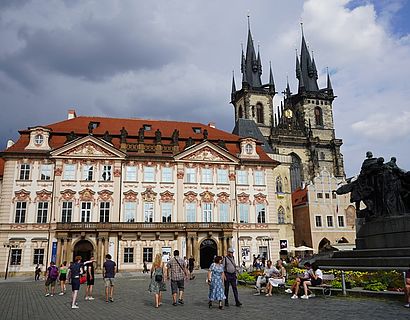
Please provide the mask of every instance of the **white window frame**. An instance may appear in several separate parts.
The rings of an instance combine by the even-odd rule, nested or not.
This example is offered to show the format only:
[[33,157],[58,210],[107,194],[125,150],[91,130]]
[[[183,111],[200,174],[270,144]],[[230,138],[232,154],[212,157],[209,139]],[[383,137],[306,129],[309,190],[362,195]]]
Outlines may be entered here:
[[212,218],[213,210],[212,203],[208,202],[204,202],[203,205],[202,209],[203,217],[202,221],[205,222],[212,222]]
[[[327,216],[326,217],[326,224],[328,228],[333,228],[334,226],[333,216],[329,215]],[[331,225],[329,225],[329,223],[331,220]],[[330,220],[328,219],[331,218]]]
[[99,222],[105,223],[110,221],[110,215],[111,203],[107,201],[103,201],[99,203]]
[[236,172],[237,180],[237,184],[240,185],[248,185],[248,171],[246,170],[237,170]]
[[217,183],[220,184],[229,184],[229,179],[228,170],[226,169],[217,169]]
[[221,202],[218,204],[219,222],[229,222],[229,207],[230,209],[229,203],[225,202]]
[[63,180],[75,180],[76,178],[76,164],[64,164],[64,167]]
[[40,170],[40,180],[46,181],[51,180],[52,172],[52,164],[42,164]]
[[25,223],[26,218],[27,214],[28,203],[25,201],[18,201],[17,203],[16,201],[15,214],[15,223]]
[[123,263],[125,264],[130,263],[134,263],[134,248],[132,247],[125,247],[124,250],[123,259]]
[[195,202],[187,202],[185,206],[186,218],[186,222],[197,222],[197,203]]
[[173,168],[169,167],[163,167],[161,171],[161,182],[170,183],[174,182],[173,181]]
[[94,177],[94,167],[95,166],[86,164],[84,165],[83,166],[83,173],[82,180],[87,181],[93,181]]
[[267,217],[266,209],[266,205],[262,203],[263,204],[259,203],[260,204],[256,204],[256,219],[257,223],[266,223]]
[[[323,226],[322,216],[318,215],[316,215],[315,218],[315,227],[318,228],[322,228]],[[320,225],[318,225],[318,219],[317,221],[318,217],[320,221]]]
[[85,202],[81,202],[80,216],[81,222],[85,222],[85,223],[93,221],[92,220],[92,202],[86,201]]
[[151,247],[144,247],[143,250],[143,261],[152,262],[153,262],[153,248]]
[[[338,223],[338,227],[342,228],[345,227],[345,221],[344,216],[340,215],[337,216]],[[340,223],[341,221],[342,223],[342,224]]]
[[146,182],[155,182],[155,167],[151,166],[144,166],[143,173],[143,181]]
[[254,185],[261,186],[265,185],[265,172],[262,170],[255,170],[254,173]]
[[173,206],[172,202],[163,202],[161,205],[161,220],[163,223],[167,223],[172,222],[172,216]]
[[112,165],[102,165],[101,178],[102,181],[112,181]]
[[205,183],[209,184],[213,183],[213,170],[210,168],[202,168],[201,171],[201,183]]
[[136,221],[137,203],[135,202],[131,202],[127,201],[129,202],[125,202],[124,207],[124,222],[128,222],[131,223]]
[[73,201],[64,201],[62,202],[61,221],[63,223],[69,223],[72,221],[73,213]]
[[30,174],[31,168],[30,164],[26,163],[24,163],[20,165],[19,178],[19,180],[30,180]]
[[37,207],[37,223],[41,223],[42,224],[47,223],[48,213],[49,206],[49,202],[38,202]]
[[137,166],[126,166],[125,169],[125,181],[130,182],[137,182],[138,176],[138,170]]
[[44,263],[44,248],[34,248],[33,255],[33,265],[37,265],[38,264],[43,265]]
[[188,183],[196,183],[197,178],[196,175],[196,168],[186,168],[185,173],[185,182]]
[[239,223],[249,223],[249,217],[250,205],[247,203],[240,203],[238,207],[239,213]]
[[154,202],[144,202],[143,207],[144,205],[144,222],[149,223],[154,222]]
[[11,254],[10,252],[11,258],[10,265],[21,265],[22,261],[22,249],[18,248],[15,248],[11,249]]

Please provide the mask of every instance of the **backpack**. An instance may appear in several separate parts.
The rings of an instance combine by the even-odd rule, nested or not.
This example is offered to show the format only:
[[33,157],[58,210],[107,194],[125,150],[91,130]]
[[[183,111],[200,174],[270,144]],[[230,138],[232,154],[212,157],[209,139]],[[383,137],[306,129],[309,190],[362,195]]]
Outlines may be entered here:
[[57,279],[58,277],[58,268],[55,266],[51,266],[49,277],[52,279]]

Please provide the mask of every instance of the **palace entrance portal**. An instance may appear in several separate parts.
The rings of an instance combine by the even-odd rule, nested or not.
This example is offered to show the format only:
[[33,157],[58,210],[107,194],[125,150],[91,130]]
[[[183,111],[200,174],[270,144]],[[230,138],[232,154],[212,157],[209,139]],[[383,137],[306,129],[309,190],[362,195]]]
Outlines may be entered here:
[[80,240],[75,244],[73,254],[73,261],[76,256],[80,256],[82,257],[82,261],[84,262],[90,259],[93,254],[93,246],[90,241],[86,240]]
[[208,269],[212,263],[214,259],[214,258],[217,254],[217,245],[215,241],[211,239],[206,239],[204,240],[203,240],[200,246],[200,267],[203,269]]

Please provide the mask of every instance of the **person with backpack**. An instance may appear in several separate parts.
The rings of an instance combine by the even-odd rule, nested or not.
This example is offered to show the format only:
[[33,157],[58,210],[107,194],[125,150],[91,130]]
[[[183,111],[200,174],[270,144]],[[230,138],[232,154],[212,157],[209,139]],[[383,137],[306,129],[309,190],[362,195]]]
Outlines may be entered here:
[[164,269],[163,271],[164,264],[162,260],[161,254],[157,253],[155,257],[154,261],[151,268],[151,281],[149,286],[149,290],[150,292],[155,294],[155,300],[154,298],[155,307],[158,308],[161,306],[162,302],[162,291],[166,291],[166,286],[164,280]]
[[[45,296],[47,297],[49,296],[54,296],[55,294],[55,288],[57,279],[59,275],[59,273],[58,269],[53,261],[52,262],[51,260],[50,265],[47,269],[46,276],[46,280],[45,284],[46,292]],[[49,288],[51,285],[51,295],[50,294],[50,290]]]
[[229,306],[228,298],[229,292],[229,285],[231,285],[235,300],[235,305],[239,308],[242,304],[239,300],[237,286],[237,266],[233,256],[234,250],[233,248],[229,248],[226,255],[223,260],[223,264],[225,273],[225,295],[226,299],[225,302],[225,306]]

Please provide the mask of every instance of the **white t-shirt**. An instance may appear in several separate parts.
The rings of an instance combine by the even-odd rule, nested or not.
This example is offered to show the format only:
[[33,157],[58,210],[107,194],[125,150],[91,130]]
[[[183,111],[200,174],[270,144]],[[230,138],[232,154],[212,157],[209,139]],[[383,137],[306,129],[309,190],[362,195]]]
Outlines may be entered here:
[[317,277],[318,278],[323,279],[323,272],[319,269],[318,268],[315,272],[315,274]]

